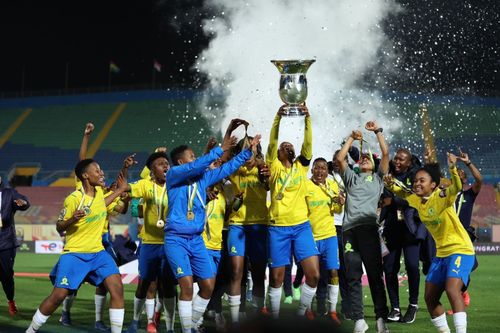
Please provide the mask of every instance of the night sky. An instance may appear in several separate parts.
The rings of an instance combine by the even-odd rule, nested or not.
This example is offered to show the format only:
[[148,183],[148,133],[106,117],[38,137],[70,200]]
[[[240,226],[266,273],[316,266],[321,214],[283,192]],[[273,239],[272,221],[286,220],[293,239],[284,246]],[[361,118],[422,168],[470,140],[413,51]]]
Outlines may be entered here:
[[[149,2],[140,0],[70,1],[17,1],[1,1],[0,8],[1,57],[0,62],[0,92],[17,92],[21,90],[23,67],[25,75],[25,91],[34,91],[64,88],[66,66],[69,66],[69,88],[108,86],[109,61],[113,60],[122,71],[112,79],[113,86],[151,84],[153,59],[157,59],[163,66],[162,72],[156,74],[156,81],[166,85],[199,88],[204,79],[189,70],[197,54],[207,45],[209,40],[202,32],[201,20],[216,14],[203,7],[202,0],[166,0]],[[392,68],[374,67],[365,77],[363,85],[405,92],[416,92],[467,95],[500,96],[500,0],[478,1],[407,0],[398,2],[404,11],[384,21],[384,29],[395,46],[399,61],[391,66],[397,69],[397,74]]]

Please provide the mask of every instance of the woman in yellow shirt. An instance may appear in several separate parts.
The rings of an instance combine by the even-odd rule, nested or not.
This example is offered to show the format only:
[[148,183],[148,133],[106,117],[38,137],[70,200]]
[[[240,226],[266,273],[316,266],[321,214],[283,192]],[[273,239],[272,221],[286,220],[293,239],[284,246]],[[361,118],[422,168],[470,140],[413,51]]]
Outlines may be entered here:
[[450,332],[446,319],[446,315],[440,300],[442,293],[446,292],[454,313],[453,318],[457,333],[466,333],[467,322],[464,303],[461,293],[462,286],[467,283],[474,262],[475,252],[471,241],[466,231],[463,227],[454,208],[454,204],[462,185],[456,166],[457,156],[448,152],[448,162],[452,183],[446,190],[439,189],[440,171],[438,164],[427,164],[416,173],[412,193],[395,184],[390,176],[386,180],[386,186],[397,195],[406,199],[410,205],[418,210],[420,218],[429,231],[436,243],[437,253],[427,274],[425,290],[425,301],[435,327],[442,333]]

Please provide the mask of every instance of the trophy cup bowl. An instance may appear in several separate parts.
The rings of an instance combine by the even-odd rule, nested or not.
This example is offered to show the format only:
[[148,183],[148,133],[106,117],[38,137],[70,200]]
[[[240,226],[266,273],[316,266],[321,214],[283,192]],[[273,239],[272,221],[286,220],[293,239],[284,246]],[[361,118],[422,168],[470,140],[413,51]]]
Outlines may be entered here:
[[304,106],[302,105],[305,101],[307,97],[307,85],[306,72],[315,60],[270,60],[278,69],[281,75],[280,77],[279,92],[281,100],[287,105],[284,107],[286,116],[304,116]]

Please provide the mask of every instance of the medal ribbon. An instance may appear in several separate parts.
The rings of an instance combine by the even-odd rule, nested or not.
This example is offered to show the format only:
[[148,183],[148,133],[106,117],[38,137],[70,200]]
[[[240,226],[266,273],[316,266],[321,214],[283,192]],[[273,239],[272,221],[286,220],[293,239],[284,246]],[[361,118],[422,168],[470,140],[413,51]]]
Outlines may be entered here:
[[333,198],[335,197],[335,193],[333,192],[328,184],[327,180],[324,185],[320,184],[318,184],[318,185],[323,192],[331,199],[333,204]]
[[295,166],[293,163],[290,171],[287,175],[281,188],[276,196],[276,197],[280,197],[284,194],[283,193],[288,185],[291,178],[292,173],[293,174]]
[[[78,206],[77,210],[79,210],[84,206],[85,194],[83,187],[83,185],[81,189],[82,196],[81,200]],[[90,208],[93,203],[93,202],[95,198],[96,194],[94,194],[94,196],[91,201],[89,205],[86,207],[89,207]]]
[[[194,185],[188,185],[188,212],[192,212],[193,210],[194,198],[195,200],[196,193],[198,193],[197,186],[198,186],[197,183],[192,184]],[[203,204],[203,201],[202,202]]]
[[157,188],[157,184],[154,182],[153,181],[154,193],[154,202],[157,207],[157,212],[158,220],[161,220],[163,215],[162,205],[163,205],[165,194],[166,196],[166,182],[164,185],[161,189],[160,196],[160,201],[158,202]]
[[459,200],[458,207],[455,207],[455,208],[457,215],[459,215],[462,207],[462,205],[464,201],[463,195],[463,191],[460,191],[459,195],[460,199]]

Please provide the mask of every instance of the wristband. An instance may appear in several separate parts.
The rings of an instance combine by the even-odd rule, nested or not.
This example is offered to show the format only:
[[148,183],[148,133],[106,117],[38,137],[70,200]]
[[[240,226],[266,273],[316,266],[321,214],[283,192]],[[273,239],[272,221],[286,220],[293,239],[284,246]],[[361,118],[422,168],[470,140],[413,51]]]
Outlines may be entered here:
[[376,129],[374,132],[375,134],[380,133],[384,132],[383,131],[383,128],[379,127],[381,128]]
[[470,166],[472,163],[470,160],[469,163],[465,163],[466,166]]

